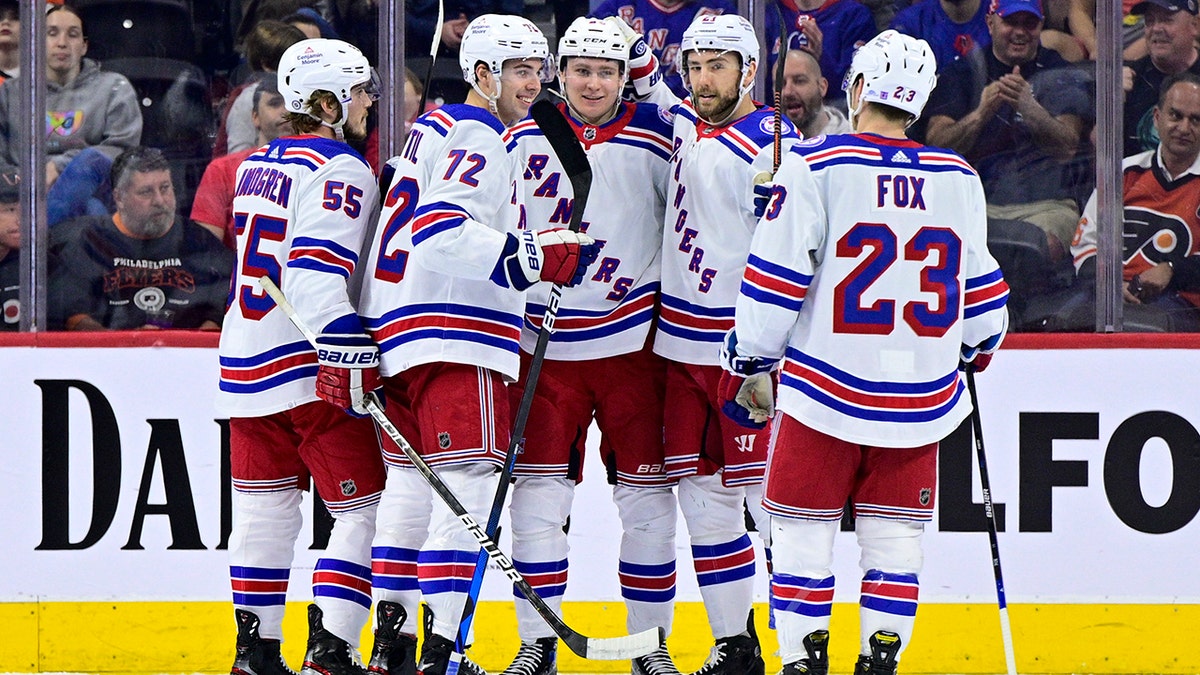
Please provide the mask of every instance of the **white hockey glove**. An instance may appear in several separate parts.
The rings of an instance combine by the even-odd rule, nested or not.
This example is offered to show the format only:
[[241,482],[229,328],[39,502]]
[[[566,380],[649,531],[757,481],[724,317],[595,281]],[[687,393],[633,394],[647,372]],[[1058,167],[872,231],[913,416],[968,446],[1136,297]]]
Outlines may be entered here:
[[[362,416],[369,414],[365,406],[365,395],[382,387],[382,379],[378,369],[379,361],[378,346],[362,331],[358,317],[354,315],[347,315],[330,323],[316,339],[319,366],[316,385],[316,393],[319,398],[345,410],[351,415]],[[349,332],[358,327],[359,332]]]
[[774,378],[771,372],[778,361],[766,358],[739,356],[737,349],[736,331],[732,328],[726,335],[722,345],[720,357],[723,370],[719,385],[723,413],[739,425],[750,428],[763,428],[769,418],[774,415]]
[[573,286],[581,282],[588,266],[596,260],[601,246],[588,235],[560,228],[537,232],[526,230],[522,231],[519,238],[510,234],[500,258],[490,278],[497,284],[523,291],[539,281],[545,281],[566,286]]
[[616,16],[611,16],[604,19],[620,31],[624,37],[629,49],[629,81],[633,87],[636,99],[643,99],[648,96],[661,79],[660,64],[658,59],[645,41],[642,35],[638,33],[622,19]]

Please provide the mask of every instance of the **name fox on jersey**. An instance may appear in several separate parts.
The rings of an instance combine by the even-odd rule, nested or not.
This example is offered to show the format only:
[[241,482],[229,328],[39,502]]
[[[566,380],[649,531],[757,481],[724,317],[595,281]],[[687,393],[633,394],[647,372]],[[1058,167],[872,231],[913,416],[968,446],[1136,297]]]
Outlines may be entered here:
[[877,198],[876,209],[909,209],[926,210],[922,192],[926,178],[915,176],[882,174],[877,177]]
[[244,173],[236,188],[235,196],[255,196],[262,197],[287,209],[292,187],[292,178],[277,169],[269,167],[254,167]]

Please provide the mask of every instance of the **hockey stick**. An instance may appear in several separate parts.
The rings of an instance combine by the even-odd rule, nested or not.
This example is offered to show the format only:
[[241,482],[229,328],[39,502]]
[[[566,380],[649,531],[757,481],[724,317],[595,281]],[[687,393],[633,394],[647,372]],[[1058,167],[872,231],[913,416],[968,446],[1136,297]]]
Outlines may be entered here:
[[965,371],[967,385],[972,405],[971,419],[980,477],[985,513],[988,525],[993,569],[996,587],[1002,636],[1008,675],[1017,675],[1016,662],[1000,559],[998,543],[998,532],[983,442],[982,425],[974,379],[974,364],[968,364]]
[[430,49],[430,60],[426,70],[425,80],[422,84],[422,94],[417,113],[417,117],[424,113],[428,98],[428,95],[438,48],[441,42],[441,33],[443,29],[444,21],[444,2],[439,0],[438,5],[438,13]]
[[[561,285],[555,284],[551,288],[538,337],[526,377],[526,383],[514,422],[502,471],[486,526],[486,532],[489,537],[496,537],[500,518],[511,481],[517,454],[524,444],[524,433],[529,417],[540,372],[561,301]],[[532,116],[562,164],[572,186],[574,199],[568,228],[578,233],[590,191],[591,181],[591,167],[568,122],[551,102],[543,100],[535,103],[531,110]],[[456,675],[457,667],[454,656],[460,656],[468,638],[486,567],[487,550],[481,550],[479,559],[476,564],[460,624],[456,645],[446,675]]]
[[780,49],[775,66],[773,86],[774,104],[773,160],[772,177],[776,174],[781,163],[782,129],[782,118],[781,101],[786,59],[788,48],[788,37],[786,33],[786,26],[780,4],[780,0],[776,0],[774,7],[780,31]]
[[[583,658],[599,660],[627,660],[648,654],[656,649],[662,636],[662,629],[651,629],[637,634],[610,638],[592,638],[579,633],[562,621],[528,583],[492,538],[488,536],[462,505],[453,493],[408,442],[387,416],[373,392],[367,395],[365,405],[373,420],[396,444],[422,475],[455,516],[459,519],[484,550],[525,596],[557,635],[572,651]],[[302,321],[288,300],[270,278],[264,276],[259,280],[261,286],[308,341],[315,345],[316,336]]]

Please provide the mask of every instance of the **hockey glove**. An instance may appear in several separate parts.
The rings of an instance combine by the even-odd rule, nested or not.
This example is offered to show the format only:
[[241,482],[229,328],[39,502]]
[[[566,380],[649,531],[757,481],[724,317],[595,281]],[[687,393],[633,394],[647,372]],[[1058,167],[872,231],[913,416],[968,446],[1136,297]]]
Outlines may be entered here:
[[722,370],[719,386],[723,413],[740,426],[755,429],[763,429],[768,419],[774,415],[774,403],[773,378],[770,371],[744,377]]
[[539,281],[545,281],[570,287],[581,282],[588,266],[596,260],[601,245],[587,235],[560,228],[537,232],[526,230],[522,231],[519,238],[510,234],[500,258],[490,278],[497,284],[523,291]]
[[611,16],[604,19],[622,33],[629,48],[629,75],[628,79],[633,88],[635,98],[643,99],[650,95],[654,88],[661,79],[660,65],[659,61],[641,35],[620,18],[615,16]]
[[754,196],[753,201],[754,211],[754,218],[761,219],[766,212],[775,186],[769,179],[769,174],[765,173],[761,174],[769,180],[754,184],[753,189]]
[[776,360],[757,357],[739,355],[737,337],[735,329],[730,329],[726,334],[720,352],[720,361],[724,370],[732,374],[745,376],[768,372],[774,369],[777,362]]
[[981,351],[979,347],[973,348],[963,345],[960,352],[960,359],[959,370],[966,372],[969,367],[974,372],[979,373],[984,371],[990,363],[993,353]]
[[319,366],[316,387],[316,396],[356,416],[365,416],[369,414],[365,406],[365,394],[381,388],[382,379],[378,369],[379,361],[379,349],[365,333],[340,333],[331,331],[358,323],[358,317],[349,316],[333,321],[316,340]]

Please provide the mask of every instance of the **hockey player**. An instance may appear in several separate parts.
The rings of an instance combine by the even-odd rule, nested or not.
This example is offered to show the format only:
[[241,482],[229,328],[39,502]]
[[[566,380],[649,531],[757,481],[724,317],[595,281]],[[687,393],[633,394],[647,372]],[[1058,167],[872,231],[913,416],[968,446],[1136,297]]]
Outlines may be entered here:
[[[774,116],[771,108],[756,104],[749,96],[757,72],[759,44],[750,22],[737,15],[699,16],[684,34],[680,49],[681,71],[691,96],[674,107],[673,164],[664,223],[661,306],[654,351],[668,359],[666,394],[665,445],[667,476],[679,479],[678,500],[688,528],[696,574],[716,644],[700,675],[763,673],[764,664],[751,616],[755,562],[743,510],[748,506],[765,541],[768,529],[761,507],[761,483],[767,455],[767,431],[745,429],[720,414],[720,341],[733,324],[734,304],[755,227],[755,178],[773,169]],[[782,148],[786,151],[797,139],[791,124],[781,121]],[[651,95],[652,100],[663,102],[661,85]]]
[[[604,245],[603,254],[593,273],[582,284],[564,291],[528,420],[530,430],[516,464],[511,509],[514,564],[557,612],[566,586],[568,542],[564,527],[570,515],[575,486],[581,479],[587,431],[594,417],[602,433],[601,452],[623,527],[619,558],[619,576],[631,634],[657,626],[670,632],[675,588],[675,549],[676,499],[663,468],[662,422],[665,363],[647,345],[659,286],[663,217],[671,154],[671,127],[654,104],[621,103],[620,95],[630,73],[643,78],[658,78],[648,49],[631,61],[624,33],[610,20],[579,18],[566,30],[559,44],[559,77],[568,103],[561,105],[589,157],[593,184],[582,227]],[[529,221],[566,224],[574,207],[570,182],[552,148],[531,119],[514,125],[513,134],[525,163],[523,185]],[[515,605],[522,646],[504,675],[549,675],[556,672],[557,636],[519,593]],[[550,290],[545,283],[529,289],[522,338],[522,381],[510,390],[510,406],[518,407]],[[633,660],[635,675],[676,673],[664,644],[656,653]]]
[[[367,114],[376,94],[372,68],[356,47],[337,40],[309,39],[290,47],[279,60],[279,86],[297,135],[278,138],[249,156],[238,169],[233,207],[238,258],[219,346],[221,373],[218,407],[229,415],[234,523],[229,545],[234,605],[239,630],[234,675],[283,675],[291,673],[279,654],[288,577],[301,524],[300,498],[311,477],[334,520],[333,532],[313,575],[314,603],[309,606],[309,637],[303,672],[338,675],[364,673],[353,653],[370,612],[370,547],[385,473],[370,419],[348,415],[342,409],[362,411],[362,394],[378,385],[378,351],[365,332],[346,289],[379,194],[369,165],[344,140],[365,137]],[[266,275],[284,290],[304,323],[318,334],[319,349],[313,349],[258,283]]]
[[[563,229],[540,231],[526,228],[520,162],[507,127],[525,117],[540,89],[547,42],[534,23],[516,16],[482,15],[469,23],[460,48],[460,66],[471,89],[464,104],[447,105],[417,118],[400,155],[387,163],[382,214],[370,251],[361,304],[369,331],[379,345],[389,413],[399,429],[478,521],[485,522],[509,438],[509,408],[504,384],[518,379],[520,332],[526,289],[539,281],[576,284],[599,249],[590,237]],[[369,665],[375,671],[398,673],[412,647],[418,599],[422,595],[432,612],[416,669],[424,675],[440,675],[446,671],[480,545],[439,499],[431,503],[431,489],[388,438],[383,453],[389,471],[372,554],[378,623],[375,649]],[[461,666],[469,674],[483,671],[466,659]]]
[[905,138],[905,128],[919,117],[935,81],[935,61],[927,42],[887,30],[859,50],[852,61],[847,98],[855,134],[823,137],[797,145],[781,164],[772,198],[755,235],[723,356],[728,410],[745,424],[762,423],[773,413],[772,371],[780,362],[778,407],[763,504],[772,517],[773,597],[784,675],[828,673],[827,645],[834,581],[830,567],[835,536],[847,499],[853,499],[863,572],[860,602],[861,649],[855,672],[860,675],[891,675],[912,634],[922,562],[921,534],[934,508],[938,441],[957,427],[971,409],[958,368],[983,369],[1005,334],[1007,286],[986,245],[986,208],[980,179],[969,164],[952,152],[922,146]]

